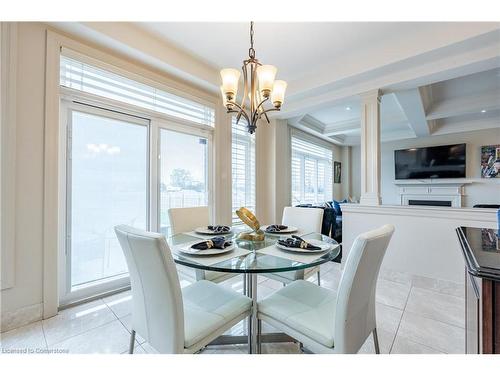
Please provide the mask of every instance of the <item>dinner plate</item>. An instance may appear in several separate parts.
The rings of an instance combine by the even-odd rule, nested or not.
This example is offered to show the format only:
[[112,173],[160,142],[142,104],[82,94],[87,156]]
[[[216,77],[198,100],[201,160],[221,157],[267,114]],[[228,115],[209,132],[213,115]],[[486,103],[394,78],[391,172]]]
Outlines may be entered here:
[[199,234],[210,235],[215,235],[213,236],[219,235],[223,235],[231,233],[231,226],[229,231],[221,232],[216,232],[212,230],[210,230],[206,227],[199,227],[195,229],[195,232]]
[[278,243],[276,243],[276,247],[280,249],[292,252],[303,253],[315,253],[324,252],[331,249],[332,248],[332,244],[318,240],[310,239],[312,240],[304,240],[314,246],[320,247],[320,249],[316,250],[311,250],[299,248],[286,247]]
[[281,230],[278,232],[267,232],[267,227],[271,226],[269,225],[263,225],[265,226],[261,226],[261,229],[268,234],[277,234],[275,235],[287,234],[296,232],[299,229],[297,228],[292,226],[288,226],[288,228],[283,230]]
[[191,248],[191,246],[187,247],[179,247],[179,251],[186,254],[193,255],[198,255],[202,256],[211,255],[218,255],[226,253],[231,251],[235,249],[235,245],[234,243],[229,246],[223,249],[219,249],[213,248],[205,250],[199,250]]

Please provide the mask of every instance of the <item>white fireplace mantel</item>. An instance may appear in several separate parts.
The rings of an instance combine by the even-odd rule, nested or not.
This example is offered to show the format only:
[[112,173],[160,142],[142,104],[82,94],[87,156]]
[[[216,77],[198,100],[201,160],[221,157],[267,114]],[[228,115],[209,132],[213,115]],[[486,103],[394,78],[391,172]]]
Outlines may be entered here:
[[409,205],[409,200],[423,200],[428,201],[432,200],[441,201],[447,201],[451,202],[451,207],[462,207],[463,203],[463,198],[465,194],[465,185],[473,182],[469,180],[454,180],[444,179],[442,180],[395,180],[395,185],[399,187],[400,201],[401,205]]

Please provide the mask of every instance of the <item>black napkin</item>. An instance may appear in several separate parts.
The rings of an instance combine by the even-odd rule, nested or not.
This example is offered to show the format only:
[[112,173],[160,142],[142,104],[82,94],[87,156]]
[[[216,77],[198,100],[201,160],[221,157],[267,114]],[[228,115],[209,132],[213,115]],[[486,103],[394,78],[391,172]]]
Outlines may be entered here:
[[300,248],[308,250],[320,250],[321,248],[317,246],[315,246],[305,241],[300,237],[292,234],[292,238],[288,238],[285,240],[278,240],[278,243],[283,246],[293,248]]
[[217,249],[223,249],[231,245],[233,243],[229,241],[226,241],[224,237],[214,237],[209,240],[203,241],[195,244],[190,247],[197,250],[205,250],[214,248]]
[[216,233],[220,233],[229,232],[231,228],[229,226],[221,225],[209,225],[207,228],[210,230],[215,232]]
[[288,228],[288,226],[279,224],[273,224],[268,226],[265,231],[268,232],[279,232]]

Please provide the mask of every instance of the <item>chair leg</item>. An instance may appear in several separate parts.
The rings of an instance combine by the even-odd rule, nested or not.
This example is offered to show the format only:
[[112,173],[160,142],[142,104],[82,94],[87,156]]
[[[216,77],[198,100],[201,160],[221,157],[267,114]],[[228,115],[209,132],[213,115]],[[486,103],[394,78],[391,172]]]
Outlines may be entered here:
[[380,354],[379,342],[378,339],[377,329],[375,328],[372,333],[373,335],[375,349],[375,353],[378,354]]
[[135,330],[132,330],[131,332],[129,348],[129,354],[133,354],[134,350],[135,342],[135,338],[136,334]]
[[257,329],[257,353],[260,354],[261,354],[262,350],[262,322],[259,318],[258,320]]
[[243,294],[246,295],[247,295],[247,279],[245,274],[243,274]]
[[320,274],[320,270],[318,270],[317,273],[317,282],[318,286],[321,286]]

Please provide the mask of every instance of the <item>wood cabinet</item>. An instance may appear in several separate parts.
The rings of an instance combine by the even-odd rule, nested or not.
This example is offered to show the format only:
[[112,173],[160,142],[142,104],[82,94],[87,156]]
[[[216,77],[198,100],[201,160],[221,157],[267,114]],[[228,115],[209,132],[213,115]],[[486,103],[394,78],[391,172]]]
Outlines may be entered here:
[[465,273],[466,333],[466,353],[471,354],[500,354],[500,231],[486,228],[462,228],[457,228],[457,232],[466,267]]
[[481,353],[481,315],[480,317],[481,311],[480,307],[481,305],[481,279],[473,277],[466,270],[465,275],[465,282],[466,288],[465,292],[466,304],[466,314],[465,318],[466,326],[466,354],[477,354]]
[[466,291],[465,295],[466,299],[466,354],[500,354],[500,282],[475,277],[466,272]]

